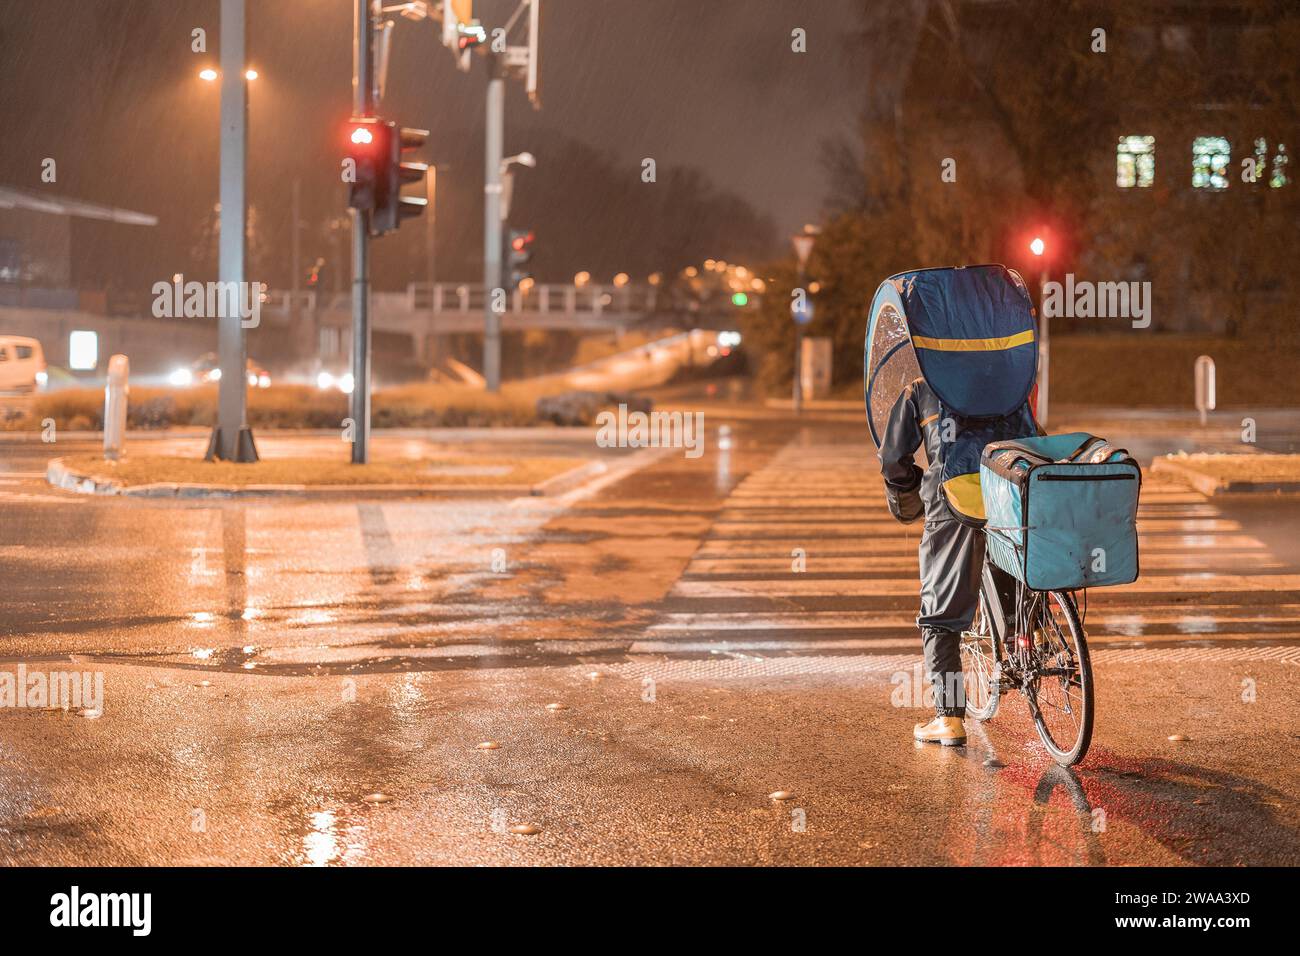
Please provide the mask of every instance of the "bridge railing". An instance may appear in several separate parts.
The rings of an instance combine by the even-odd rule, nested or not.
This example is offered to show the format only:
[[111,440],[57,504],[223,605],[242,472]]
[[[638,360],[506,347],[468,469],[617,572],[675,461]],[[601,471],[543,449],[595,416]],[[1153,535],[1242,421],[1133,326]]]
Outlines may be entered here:
[[[654,312],[659,304],[658,288],[647,285],[604,285],[541,284],[507,293],[506,311],[512,313],[555,314],[644,314]],[[436,313],[482,313],[488,303],[487,290],[480,284],[454,283],[411,283],[405,292],[372,292],[371,304],[374,311],[389,313],[414,313],[432,311]],[[345,311],[351,308],[351,294],[332,295],[300,291],[294,301],[301,312],[319,309]],[[287,314],[290,310],[291,291],[267,292],[262,309],[273,314]]]

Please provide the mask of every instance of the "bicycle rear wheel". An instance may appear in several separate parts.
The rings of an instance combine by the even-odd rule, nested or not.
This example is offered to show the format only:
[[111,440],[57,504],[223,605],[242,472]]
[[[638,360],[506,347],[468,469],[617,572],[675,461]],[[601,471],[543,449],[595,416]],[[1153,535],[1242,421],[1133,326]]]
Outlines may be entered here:
[[1094,717],[1093,675],[1085,636],[1072,596],[1067,592],[1049,592],[1041,596],[1034,624],[1035,673],[1025,688],[1039,736],[1055,760],[1063,766],[1073,765],[1083,759],[1090,744]]
[[966,712],[977,720],[984,721],[991,719],[996,713],[1000,699],[1000,647],[999,642],[1004,629],[1000,620],[995,620],[994,615],[1001,614],[1001,606],[992,577],[987,566],[983,574],[977,610],[970,628],[962,633],[960,645]]

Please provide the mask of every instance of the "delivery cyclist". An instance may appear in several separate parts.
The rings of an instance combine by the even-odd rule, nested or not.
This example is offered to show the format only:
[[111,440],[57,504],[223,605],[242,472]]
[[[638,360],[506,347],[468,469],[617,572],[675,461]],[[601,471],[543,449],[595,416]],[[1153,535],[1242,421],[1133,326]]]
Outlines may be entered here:
[[[983,531],[957,520],[947,506],[942,485],[942,425],[939,399],[924,379],[918,378],[905,388],[892,407],[878,453],[890,511],[899,520],[907,524],[924,515],[924,528],[919,547],[921,606],[917,621],[922,633],[925,667],[934,688],[935,719],[915,726],[914,738],[953,747],[965,744],[965,699],[960,652],[961,632],[971,626],[977,606],[984,558]],[[914,460],[914,454],[924,443],[928,464],[924,473]]]

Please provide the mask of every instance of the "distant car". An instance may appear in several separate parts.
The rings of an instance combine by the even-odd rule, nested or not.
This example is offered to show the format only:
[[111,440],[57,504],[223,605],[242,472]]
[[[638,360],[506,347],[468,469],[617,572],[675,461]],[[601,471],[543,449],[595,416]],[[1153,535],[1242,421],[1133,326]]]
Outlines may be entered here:
[[[170,373],[168,380],[171,385],[180,387],[217,382],[221,380],[221,370],[217,353],[211,352],[205,354],[187,368],[179,368]],[[267,388],[271,383],[269,372],[249,357],[246,364],[248,383],[250,387]]]
[[0,390],[7,391],[32,392],[45,387],[48,379],[42,346],[37,339],[25,337],[0,334]]

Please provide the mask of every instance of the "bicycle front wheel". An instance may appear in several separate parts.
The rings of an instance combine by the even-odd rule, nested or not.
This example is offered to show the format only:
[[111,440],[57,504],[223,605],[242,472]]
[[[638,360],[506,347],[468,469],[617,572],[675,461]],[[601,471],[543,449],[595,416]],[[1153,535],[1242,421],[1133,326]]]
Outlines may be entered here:
[[1042,596],[1034,625],[1034,673],[1026,689],[1038,734],[1054,759],[1063,766],[1075,765],[1085,756],[1091,741],[1094,716],[1093,674],[1085,636],[1073,599],[1068,592],[1050,592]]

